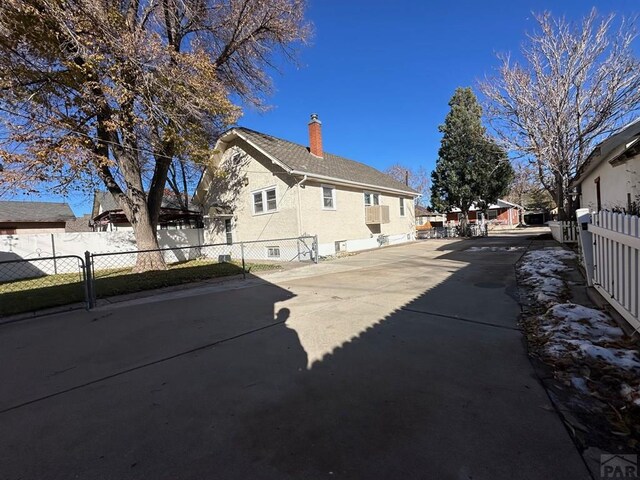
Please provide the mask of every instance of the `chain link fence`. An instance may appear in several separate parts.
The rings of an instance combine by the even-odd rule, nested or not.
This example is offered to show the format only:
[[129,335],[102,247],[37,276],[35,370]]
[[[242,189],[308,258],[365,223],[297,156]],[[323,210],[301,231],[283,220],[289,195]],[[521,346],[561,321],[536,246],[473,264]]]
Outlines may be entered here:
[[54,257],[43,257],[0,261],[0,316],[2,316],[49,307],[81,302],[88,306],[89,301],[85,262],[81,257],[69,255]]
[[318,245],[316,237],[305,236],[224,244],[209,244],[148,250],[122,251],[97,253],[85,252],[85,258],[74,256],[65,256],[30,259],[17,259],[0,262],[0,316],[81,301],[85,302],[89,308],[95,305],[96,299],[116,295],[199,281],[225,276],[242,274],[246,278],[247,273],[281,268],[284,264],[294,262],[318,262]]
[[454,238],[463,236],[466,237],[474,237],[487,236],[488,234],[487,224],[471,224],[467,225],[466,235],[462,235],[461,227],[459,226],[436,227],[428,229],[417,229],[417,238],[420,239],[445,238]]

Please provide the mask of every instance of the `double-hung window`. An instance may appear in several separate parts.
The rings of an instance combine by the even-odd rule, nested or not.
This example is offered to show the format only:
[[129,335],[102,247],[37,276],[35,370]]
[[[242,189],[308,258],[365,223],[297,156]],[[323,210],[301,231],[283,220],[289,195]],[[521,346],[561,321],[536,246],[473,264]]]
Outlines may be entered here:
[[276,187],[271,187],[266,189],[252,193],[253,206],[254,214],[258,214],[272,212],[277,210]]
[[365,192],[364,195],[364,205],[367,206],[379,205],[379,193]]
[[326,210],[336,210],[336,201],[335,188],[332,186],[322,185],[322,208]]
[[404,217],[405,215],[405,207],[404,198],[400,197],[399,200],[400,212],[400,216]]

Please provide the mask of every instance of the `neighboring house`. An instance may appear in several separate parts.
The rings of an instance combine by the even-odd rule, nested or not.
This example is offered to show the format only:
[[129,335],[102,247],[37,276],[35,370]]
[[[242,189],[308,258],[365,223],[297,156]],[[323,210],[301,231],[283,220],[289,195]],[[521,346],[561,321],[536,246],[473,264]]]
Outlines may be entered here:
[[22,201],[0,201],[0,235],[52,233],[64,232],[66,222],[75,218],[75,216],[67,203],[40,202]]
[[446,215],[431,210],[418,204],[415,208],[416,225],[419,226],[425,225],[427,223],[433,224],[434,223],[444,223],[446,220]]
[[593,212],[605,210],[633,211],[634,204],[636,211],[640,202],[640,118],[624,127],[615,134],[605,140],[598,145],[579,169],[575,177],[571,182],[570,187],[576,190],[579,195],[579,203],[581,207],[588,208]]
[[[131,231],[132,227],[125,215],[123,211],[117,204],[113,196],[108,192],[95,192],[91,217],[92,221],[93,231]],[[159,217],[158,228],[163,229],[202,228],[202,215],[195,206],[189,205],[189,210],[182,209],[176,201],[168,196],[163,199]]]
[[325,152],[322,144],[321,123],[315,114],[309,123],[309,147],[244,128],[234,128],[223,134],[217,143],[213,160],[214,168],[205,171],[194,196],[194,202],[202,206],[208,226],[208,242],[233,242],[317,235],[320,255],[330,255],[342,250],[352,251],[376,247],[381,244],[408,241],[415,238],[414,200],[420,195],[408,186],[367,165]]
[[[502,199],[498,199],[496,203],[489,206],[486,213],[484,220],[492,224],[507,227],[514,227],[519,225],[520,221],[520,212],[524,208],[520,206]],[[470,223],[476,223],[482,221],[482,211],[473,204],[469,211],[468,216]],[[453,208],[451,212],[447,213],[447,221],[456,224],[460,221],[461,212],[459,208]]]
[[92,222],[91,214],[86,214],[81,217],[75,218],[66,222],[65,229],[66,233],[74,233],[93,232]]

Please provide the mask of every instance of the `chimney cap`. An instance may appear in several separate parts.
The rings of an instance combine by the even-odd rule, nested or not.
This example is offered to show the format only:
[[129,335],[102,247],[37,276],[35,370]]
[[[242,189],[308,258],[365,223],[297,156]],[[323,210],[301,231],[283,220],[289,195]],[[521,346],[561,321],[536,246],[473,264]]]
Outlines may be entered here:
[[310,116],[311,119],[309,123],[322,123],[319,119],[319,117],[317,113],[312,113]]

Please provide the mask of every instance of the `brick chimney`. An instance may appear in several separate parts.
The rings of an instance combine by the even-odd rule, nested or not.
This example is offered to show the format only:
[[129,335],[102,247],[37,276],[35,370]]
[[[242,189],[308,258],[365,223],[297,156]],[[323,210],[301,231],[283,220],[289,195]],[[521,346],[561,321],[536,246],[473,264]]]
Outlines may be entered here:
[[311,119],[308,125],[309,131],[309,141],[310,153],[318,157],[322,158],[323,156],[322,141],[321,122],[318,118],[318,114],[311,114]]

